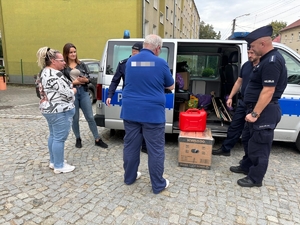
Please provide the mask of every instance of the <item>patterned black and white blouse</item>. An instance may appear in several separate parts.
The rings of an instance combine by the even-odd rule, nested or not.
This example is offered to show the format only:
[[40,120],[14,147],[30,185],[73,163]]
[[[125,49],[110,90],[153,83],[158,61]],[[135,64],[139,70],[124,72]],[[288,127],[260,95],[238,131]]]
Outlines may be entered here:
[[74,94],[72,82],[66,77],[64,75],[61,71],[50,68],[44,68],[41,72],[39,76],[39,89],[41,97],[39,108],[42,113],[58,113],[67,111],[72,109],[75,107],[73,103],[75,99]]

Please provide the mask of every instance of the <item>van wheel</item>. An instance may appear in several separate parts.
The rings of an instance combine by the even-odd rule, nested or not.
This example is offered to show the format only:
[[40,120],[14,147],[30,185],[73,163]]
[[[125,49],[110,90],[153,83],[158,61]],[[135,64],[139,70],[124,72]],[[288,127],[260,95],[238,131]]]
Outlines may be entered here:
[[299,132],[297,139],[296,138],[296,143],[295,143],[298,150],[300,151],[300,134]]
[[92,105],[94,102],[95,95],[91,89],[89,89],[88,92],[91,103]]

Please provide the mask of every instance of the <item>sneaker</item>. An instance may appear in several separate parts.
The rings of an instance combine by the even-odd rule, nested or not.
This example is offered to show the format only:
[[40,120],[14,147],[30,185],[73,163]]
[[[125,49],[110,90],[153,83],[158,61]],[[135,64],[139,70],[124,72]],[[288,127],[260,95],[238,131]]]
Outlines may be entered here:
[[169,180],[168,179],[164,179],[166,180],[166,184],[165,189],[167,189],[169,185]]
[[76,141],[75,147],[78,148],[82,148],[81,138],[77,138]]
[[108,148],[108,145],[102,141],[102,139],[97,140],[99,141],[95,141],[95,145],[103,148]]
[[65,162],[63,168],[61,168],[55,169],[54,167],[54,173],[56,174],[65,173],[72,172],[75,168],[75,166],[70,165],[66,163]]
[[230,152],[224,152],[222,148],[220,148],[216,150],[212,150],[212,155],[217,155],[230,156],[231,155]]
[[[52,169],[54,169],[54,163],[49,162],[51,163],[49,163],[49,168]],[[64,163],[67,163],[67,160],[64,160]]]
[[137,175],[136,180],[140,179],[141,175],[141,172],[137,172]]

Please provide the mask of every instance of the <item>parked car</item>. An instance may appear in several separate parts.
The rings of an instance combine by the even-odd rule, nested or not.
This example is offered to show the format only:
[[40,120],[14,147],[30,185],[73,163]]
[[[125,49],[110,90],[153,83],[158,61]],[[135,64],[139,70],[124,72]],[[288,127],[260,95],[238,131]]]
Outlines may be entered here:
[[[90,82],[88,85],[88,90],[90,98],[92,105],[95,101],[96,103],[97,90],[96,85],[97,87],[97,80],[99,75],[100,67],[100,61],[95,59],[80,59],[80,61],[84,62],[88,67],[90,71],[91,84]],[[36,87],[36,93],[38,98],[40,98],[40,96],[38,84],[36,81],[37,77],[37,75],[34,75],[34,79]]]
[[90,71],[90,74],[91,82],[88,86],[89,90],[88,89],[90,98],[92,105],[95,101],[96,103],[97,90],[96,85],[97,87],[97,80],[99,75],[100,67],[100,61],[95,59],[80,59],[80,61],[84,62],[88,67]]

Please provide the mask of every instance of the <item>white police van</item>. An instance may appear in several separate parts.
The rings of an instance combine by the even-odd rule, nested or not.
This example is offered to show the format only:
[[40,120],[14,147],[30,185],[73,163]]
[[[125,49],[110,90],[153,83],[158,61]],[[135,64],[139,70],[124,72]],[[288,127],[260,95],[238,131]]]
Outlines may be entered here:
[[[170,93],[166,93],[166,104],[165,108],[166,116],[166,133],[179,133],[179,112],[185,110],[191,94],[201,96],[209,96],[214,93],[216,102],[226,102],[225,96],[229,94],[234,83],[237,78],[242,65],[248,60],[247,51],[247,43],[243,40],[215,40],[193,39],[163,39],[163,46],[160,56],[166,60],[172,72],[174,80],[176,80],[176,73],[180,73],[185,82],[183,90],[176,88]],[[111,101],[111,106],[109,107],[105,104],[108,94],[108,89],[119,62],[123,59],[127,58],[131,53],[131,48],[134,43],[144,39],[112,39],[107,41],[103,54],[101,62],[97,86],[97,98],[95,120],[98,126],[120,130],[124,129],[122,119],[120,119],[120,114],[122,103],[122,81],[119,85]],[[274,47],[278,49],[285,59],[288,72],[288,84],[281,99],[279,100],[282,111],[282,118],[275,131],[274,140],[288,142],[294,142],[300,151],[300,55],[286,46],[278,43],[273,43]],[[225,137],[230,121],[225,111],[221,115],[216,111],[221,110],[222,105],[214,106],[211,104],[207,106],[208,117],[206,122],[207,127],[211,128],[213,136]],[[233,101],[235,105],[238,100],[238,94]]]

